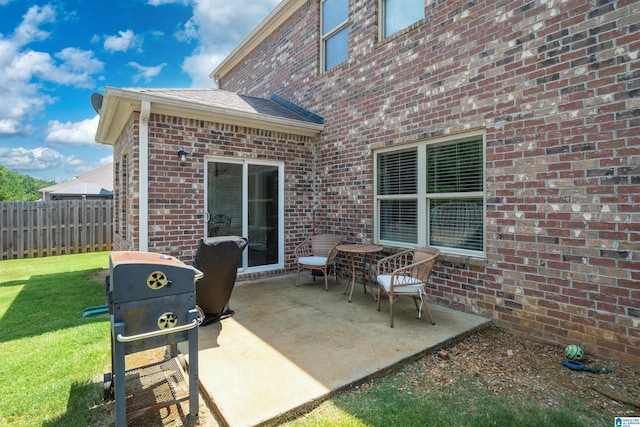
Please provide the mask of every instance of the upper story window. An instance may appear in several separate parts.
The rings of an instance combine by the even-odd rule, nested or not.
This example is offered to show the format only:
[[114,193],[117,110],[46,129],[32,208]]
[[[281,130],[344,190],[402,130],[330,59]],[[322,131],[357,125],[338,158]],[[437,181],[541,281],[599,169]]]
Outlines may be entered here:
[[323,0],[321,7],[321,23],[322,35],[321,40],[322,52],[321,56],[322,60],[322,70],[326,71],[344,62],[348,59],[348,0]]
[[485,197],[484,190],[485,177],[484,144],[484,135],[479,132],[467,135],[422,142],[406,146],[385,148],[374,153],[375,165],[375,243],[399,247],[436,246],[444,252],[473,256],[484,256]]
[[416,22],[424,18],[424,0],[380,0],[380,35],[381,39],[387,38]]

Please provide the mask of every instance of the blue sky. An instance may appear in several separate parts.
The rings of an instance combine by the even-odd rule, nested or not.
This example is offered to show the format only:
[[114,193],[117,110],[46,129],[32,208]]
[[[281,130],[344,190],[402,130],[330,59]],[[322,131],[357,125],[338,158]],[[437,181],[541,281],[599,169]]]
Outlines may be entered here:
[[276,7],[280,0],[53,0],[37,2],[20,0],[0,0],[0,165],[23,174],[46,180],[62,182],[112,161],[112,147],[96,144],[94,140],[98,119],[89,102],[92,92],[103,92],[106,86],[122,88],[135,87],[214,87],[208,75],[235,46],[270,12]]

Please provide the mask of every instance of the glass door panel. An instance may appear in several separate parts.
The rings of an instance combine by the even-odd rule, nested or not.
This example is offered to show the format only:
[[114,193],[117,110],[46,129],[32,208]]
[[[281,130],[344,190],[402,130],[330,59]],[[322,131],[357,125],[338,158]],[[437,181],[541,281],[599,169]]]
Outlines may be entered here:
[[248,266],[252,267],[278,263],[278,188],[279,184],[278,175],[278,167],[271,165],[256,165],[248,164],[248,171]]
[[242,185],[243,165],[239,164],[215,162],[208,163],[207,190],[207,204],[208,210],[207,237],[225,236],[230,235],[242,236],[242,220],[243,216],[242,195]]
[[213,160],[207,162],[207,212],[206,237],[227,236],[242,236],[248,238],[248,246],[244,253],[239,268],[260,270],[281,267],[280,225],[281,221],[281,181],[282,166],[247,162],[229,162]]

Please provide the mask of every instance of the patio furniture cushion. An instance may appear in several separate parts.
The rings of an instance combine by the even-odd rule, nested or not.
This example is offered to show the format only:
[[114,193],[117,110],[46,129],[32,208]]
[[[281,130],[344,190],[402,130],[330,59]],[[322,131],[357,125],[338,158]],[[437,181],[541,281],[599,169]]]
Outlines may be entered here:
[[[424,286],[424,280],[408,276],[401,276],[397,278],[395,285],[404,285],[400,288],[396,288],[394,292],[397,294],[404,293],[418,293]],[[384,290],[388,293],[391,287],[391,275],[380,275],[376,277],[379,285],[383,286]]]
[[300,257],[298,260],[299,263],[304,265],[317,266],[323,266],[327,264],[327,257],[317,256],[309,256],[305,257]]

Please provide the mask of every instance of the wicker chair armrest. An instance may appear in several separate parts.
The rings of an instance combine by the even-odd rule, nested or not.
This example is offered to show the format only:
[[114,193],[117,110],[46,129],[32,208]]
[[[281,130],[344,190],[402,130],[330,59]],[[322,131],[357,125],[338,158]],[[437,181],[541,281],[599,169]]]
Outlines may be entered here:
[[327,263],[328,263],[336,258],[338,253],[337,246],[339,245],[337,245],[333,247],[333,248],[330,252],[327,258]]

